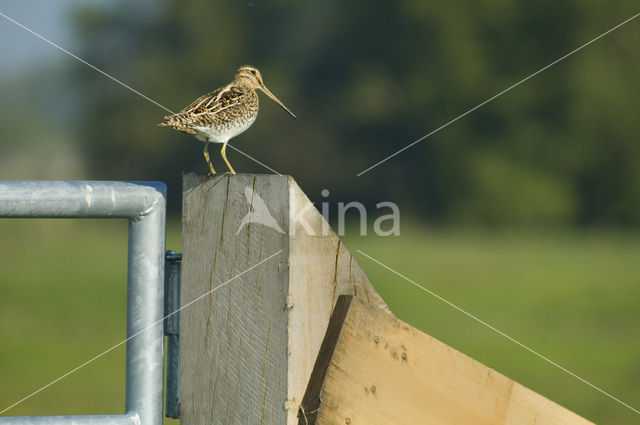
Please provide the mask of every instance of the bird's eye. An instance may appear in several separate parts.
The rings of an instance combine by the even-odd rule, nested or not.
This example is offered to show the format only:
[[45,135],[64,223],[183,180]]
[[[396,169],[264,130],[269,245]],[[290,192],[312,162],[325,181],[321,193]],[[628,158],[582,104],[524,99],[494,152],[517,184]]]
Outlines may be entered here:
[[250,69],[251,74],[256,75],[256,71],[252,69],[251,71]]

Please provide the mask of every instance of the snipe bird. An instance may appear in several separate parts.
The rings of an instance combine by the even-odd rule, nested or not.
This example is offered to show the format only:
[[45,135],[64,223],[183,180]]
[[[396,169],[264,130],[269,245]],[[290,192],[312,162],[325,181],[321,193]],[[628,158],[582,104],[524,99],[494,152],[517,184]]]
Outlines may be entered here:
[[256,89],[261,90],[294,118],[298,118],[274,95],[268,90],[258,69],[248,64],[239,68],[235,75],[233,82],[217,89],[197,99],[178,113],[164,117],[164,121],[158,126],[169,127],[187,134],[192,135],[205,142],[203,153],[211,174],[216,174],[209,157],[208,146],[210,142],[222,143],[221,154],[231,174],[236,174],[226,157],[226,146],[230,139],[240,134],[249,128],[257,118],[259,107],[259,101]]

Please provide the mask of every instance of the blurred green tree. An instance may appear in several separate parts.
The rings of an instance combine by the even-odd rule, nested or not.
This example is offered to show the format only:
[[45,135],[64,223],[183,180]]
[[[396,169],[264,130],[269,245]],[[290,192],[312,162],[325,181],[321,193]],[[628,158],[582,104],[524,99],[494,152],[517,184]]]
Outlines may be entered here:
[[[238,66],[248,62],[260,68],[268,86],[302,118],[295,123],[263,97],[261,116],[251,129],[231,142],[280,172],[294,175],[312,197],[327,187],[335,198],[369,202],[394,200],[406,210],[436,222],[462,221],[501,224],[559,224],[640,225],[640,148],[637,142],[640,56],[637,49],[640,26],[629,24],[357,179],[354,175],[634,14],[636,5],[630,0],[607,4],[582,0],[425,2],[420,0],[390,2],[365,0],[308,2],[250,0],[246,2],[143,1],[120,2],[108,7],[86,6],[76,11],[74,21],[81,44],[81,56],[173,110],[179,110],[196,97],[229,81]],[[206,171],[196,139],[155,127],[166,111],[95,74],[77,68],[72,79],[79,102],[86,150],[97,178],[160,179],[170,182],[175,205],[179,202],[179,170]],[[230,150],[231,161],[242,171],[263,172],[263,168]]]

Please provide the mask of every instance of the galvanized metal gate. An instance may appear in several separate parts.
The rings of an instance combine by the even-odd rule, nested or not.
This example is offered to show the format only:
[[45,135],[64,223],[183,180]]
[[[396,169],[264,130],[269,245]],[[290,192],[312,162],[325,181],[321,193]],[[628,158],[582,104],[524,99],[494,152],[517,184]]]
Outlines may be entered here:
[[165,307],[165,237],[166,215],[166,185],[160,182],[76,181],[0,181],[0,217],[45,218],[128,218],[127,311],[126,373],[126,394],[125,413],[105,415],[41,416],[0,417],[0,424],[107,425],[158,425],[162,423],[163,409],[163,337],[166,330],[169,335],[169,350],[172,355],[168,374],[172,381],[168,386],[168,416],[177,417],[177,357],[178,339],[177,312],[179,308],[179,254],[171,253],[167,267],[169,300],[172,304]]

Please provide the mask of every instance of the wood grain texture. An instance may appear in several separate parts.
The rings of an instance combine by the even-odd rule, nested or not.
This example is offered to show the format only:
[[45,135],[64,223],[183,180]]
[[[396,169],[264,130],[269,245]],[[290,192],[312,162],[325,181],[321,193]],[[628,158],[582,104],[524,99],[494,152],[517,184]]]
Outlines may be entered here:
[[[298,410],[338,295],[347,294],[384,308],[383,303],[351,256],[291,177],[285,176],[235,174],[210,178],[188,173],[183,182],[183,247],[181,301],[183,305],[210,291],[215,291],[181,311],[180,335],[181,349],[181,421],[182,425],[209,424],[283,424],[296,425]],[[248,212],[260,210],[261,199],[280,230],[256,222],[242,223]],[[278,251],[280,254],[234,280],[230,279]]]
[[310,421],[315,422],[315,418],[320,404],[320,395],[326,374],[342,329],[343,324],[350,307],[353,297],[348,295],[339,296],[335,306],[325,335],[319,352],[301,404],[298,413],[298,425],[309,425]]
[[298,408],[302,400],[335,304],[340,295],[351,295],[365,303],[370,303],[381,308],[387,308],[349,251],[293,179],[290,179],[289,197],[290,201],[289,256],[290,270],[288,345],[289,359],[288,390],[288,412],[287,425],[297,425]]
[[288,245],[285,236],[270,228],[250,223],[237,232],[249,208],[245,195],[245,188],[251,188],[264,199],[268,199],[275,218],[282,226],[287,222],[288,188],[287,178],[278,176],[228,175],[201,182],[199,177],[191,175],[185,178],[183,200],[183,247],[181,300],[183,305],[222,284],[280,250],[281,254],[213,292],[208,296],[181,311],[181,422],[185,424],[283,424],[286,417],[283,405],[286,388],[287,358],[287,316],[285,307],[288,274],[287,265]]
[[349,309],[324,380],[319,411],[310,417],[309,424],[325,425],[418,424],[441,425],[461,424],[488,425],[521,425],[526,424],[547,425],[584,425],[592,423],[581,417],[397,319],[387,311],[354,300]]

